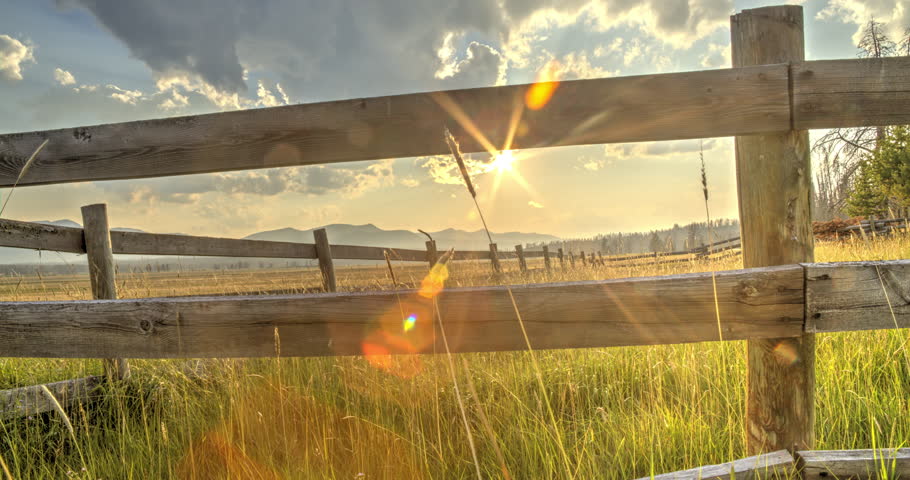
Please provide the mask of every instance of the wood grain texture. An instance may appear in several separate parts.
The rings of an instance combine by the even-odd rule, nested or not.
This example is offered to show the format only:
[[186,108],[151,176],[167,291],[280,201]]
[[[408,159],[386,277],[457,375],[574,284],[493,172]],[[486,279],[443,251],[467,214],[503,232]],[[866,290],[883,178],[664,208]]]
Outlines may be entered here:
[[331,246],[328,239],[326,230],[322,228],[313,231],[316,250],[324,288],[326,292],[333,292],[337,291],[336,279]]
[[[814,247],[811,210],[812,181],[808,131],[791,129],[789,124],[778,133],[735,137],[737,188],[738,192],[743,263],[745,267],[759,267],[813,261]],[[812,334],[796,338],[777,338],[747,341],[746,442],[749,454],[788,449],[811,449],[814,443],[815,340]],[[800,61],[805,59],[803,8],[797,4],[745,10],[731,17],[731,53],[734,67]]]
[[498,251],[497,243],[490,243],[489,246],[489,259],[491,260],[491,264],[492,270],[494,274],[502,273],[502,266],[500,260],[501,257]]
[[83,233],[81,228],[64,227],[4,219],[0,219],[0,246],[75,253],[85,253],[85,246],[83,240]]
[[[82,207],[83,231],[90,281],[94,299],[110,300],[117,299],[116,272],[111,241],[107,209],[105,204],[95,204]],[[126,380],[130,375],[130,368],[127,360],[123,358],[109,358],[104,360],[103,364],[106,377],[110,380]]]
[[[773,452],[746,458],[726,463],[699,467],[687,470],[654,476],[652,480],[733,480],[754,480],[776,478],[775,473],[783,476],[780,478],[792,478],[786,475],[794,471],[796,466],[793,456],[786,450]],[[638,480],[645,480],[653,477],[645,477]]]
[[910,260],[878,262],[856,262],[806,265],[807,332],[825,332],[903,328],[910,328]]
[[803,480],[814,480],[829,479],[849,480],[870,479],[881,480],[898,478],[903,479],[910,478],[910,449],[906,448],[899,449],[863,450],[828,451],[800,451],[796,454],[800,465]]
[[[504,146],[509,130],[509,119],[517,102],[521,104],[530,85],[517,85],[348,100],[5,135],[0,136],[0,187],[12,186],[29,155],[47,138],[48,142],[20,182],[20,186],[81,181],[122,179],[444,154],[450,153],[442,135],[446,125],[456,136],[464,153],[486,151],[481,144],[465,131],[450,111],[461,111],[495,146]],[[785,65],[755,67],[561,82],[547,105],[539,110],[524,110],[520,128],[510,148],[519,149],[556,146],[731,136],[785,129],[789,124],[788,71]]]
[[[373,343],[393,353],[427,353],[444,350],[432,318],[432,301],[412,291],[349,293],[265,297],[202,297],[62,302],[0,302],[0,349],[6,357],[102,358],[128,354],[131,358],[224,357],[274,356],[276,328],[284,356],[360,355],[365,344]],[[710,272],[662,277],[515,286],[511,287],[534,349],[579,348],[713,341],[719,339]],[[803,322],[803,270],[799,265],[717,273],[717,290],[724,340],[801,335]],[[526,350],[506,286],[444,290],[437,299],[452,352]],[[404,332],[402,310],[417,317],[416,327]]]
[[794,126],[798,129],[815,129],[845,127],[898,125],[910,124],[910,57],[812,61],[796,63],[792,66]]
[[[122,231],[110,231],[113,252],[117,254],[198,256],[252,257],[271,258],[296,258],[313,259],[317,258],[314,244],[224,238]],[[379,253],[378,259],[382,259],[382,249],[377,249]]]
[[528,269],[524,253],[523,246],[519,244],[520,245],[515,245],[515,250],[518,260],[520,272],[527,272]]
[[[24,417],[54,410],[53,402],[39,385],[25,387],[0,391],[0,419],[7,419]],[[93,398],[96,390],[105,379],[101,376],[91,376],[89,377],[50,383],[45,385],[55,398],[64,408],[80,403],[86,403]]]

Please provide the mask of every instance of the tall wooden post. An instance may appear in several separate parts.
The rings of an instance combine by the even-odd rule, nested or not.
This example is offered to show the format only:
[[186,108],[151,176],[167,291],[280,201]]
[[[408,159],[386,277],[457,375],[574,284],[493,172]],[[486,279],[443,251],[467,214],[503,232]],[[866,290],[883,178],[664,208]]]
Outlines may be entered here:
[[544,245],[542,248],[545,266],[546,272],[550,272],[552,267],[551,265],[551,261],[549,253],[548,245]]
[[496,243],[490,243],[489,246],[491,263],[493,272],[498,274],[502,272],[502,270],[498,254],[498,248]]
[[599,262],[600,265],[605,267],[606,265],[603,255],[601,251],[597,251]]
[[565,260],[563,248],[558,248],[557,250],[557,254],[561,269],[565,269]]
[[[789,130],[774,134],[736,137],[736,169],[744,267],[749,268],[814,261],[814,246],[811,219],[811,193],[812,185],[808,131]],[[746,441],[749,454],[786,449],[812,449],[814,442],[815,338],[812,334],[799,337],[747,341]],[[801,6],[789,5],[746,10],[731,17],[733,67],[804,61],[803,10]]]
[[584,251],[580,251],[580,257],[582,264],[583,268],[587,266],[587,261],[586,256]]
[[315,246],[320,269],[323,280],[324,289],[328,292],[336,292],[337,290],[335,273],[330,245],[328,239],[326,229],[318,229],[314,231]]
[[570,251],[569,254],[570,266],[573,270],[575,267],[575,259],[574,254]]
[[438,259],[438,254],[435,240],[429,240],[425,243],[427,251],[427,260],[431,269],[434,267]]
[[515,248],[519,264],[520,272],[527,272],[527,265],[523,250],[523,245],[516,245]]
[[[90,281],[94,299],[117,299],[116,277],[115,266],[110,236],[110,230],[106,204],[95,204],[81,207],[84,229],[84,240],[86,249]],[[103,362],[105,374],[108,380],[123,380],[129,377],[130,373],[129,365],[127,359],[105,359]]]

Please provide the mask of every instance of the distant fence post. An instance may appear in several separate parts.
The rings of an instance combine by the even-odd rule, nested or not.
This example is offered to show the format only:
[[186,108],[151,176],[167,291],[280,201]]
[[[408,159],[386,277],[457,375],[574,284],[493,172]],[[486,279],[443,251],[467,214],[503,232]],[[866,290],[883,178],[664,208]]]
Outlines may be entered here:
[[598,251],[598,256],[600,265],[602,266],[606,266],[606,265],[602,252]]
[[575,267],[575,259],[574,254],[570,251],[569,253],[570,267],[574,269]]
[[427,260],[430,268],[434,267],[438,259],[437,247],[435,240],[429,240],[425,243],[427,251]]
[[558,248],[557,250],[557,254],[561,269],[565,269],[565,261],[563,248]]
[[[109,223],[106,204],[94,204],[81,207],[83,222],[83,232],[93,298],[106,300],[117,299],[117,295],[115,265],[110,236]],[[125,359],[105,359],[103,362],[105,375],[108,380],[124,380],[130,376],[129,362]]]
[[[743,258],[745,268],[812,262],[814,257],[811,206],[812,180],[808,131],[789,130],[773,134],[735,137],[736,166]],[[798,337],[747,341],[746,446],[750,455],[782,449],[813,449],[814,443],[815,337],[811,334]],[[801,6],[789,5],[746,10],[731,17],[732,59],[734,67],[804,61],[804,32],[803,10]]]
[[489,245],[491,265],[492,265],[492,269],[494,273],[501,273],[502,271],[501,265],[499,260],[497,244],[491,243]]
[[552,267],[551,266],[551,261],[549,253],[548,245],[544,245],[542,248],[544,260],[545,268],[547,272],[550,272]]
[[582,264],[583,267],[586,267],[587,265],[586,255],[584,251],[580,251],[580,257]]
[[315,245],[321,274],[323,281],[324,289],[328,292],[336,292],[337,290],[335,273],[330,246],[325,228],[314,230]]
[[520,272],[527,272],[527,265],[523,250],[523,245],[515,245],[515,249],[519,264]]

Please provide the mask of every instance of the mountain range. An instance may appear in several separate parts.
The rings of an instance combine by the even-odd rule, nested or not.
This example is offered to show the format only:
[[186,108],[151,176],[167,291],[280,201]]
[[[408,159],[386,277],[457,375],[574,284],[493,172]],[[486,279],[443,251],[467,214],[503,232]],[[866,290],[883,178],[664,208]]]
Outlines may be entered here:
[[[424,249],[427,238],[421,233],[405,230],[384,230],[372,224],[359,225],[341,224],[333,224],[305,230],[288,228],[259,232],[244,237],[245,239],[289,242],[314,243],[313,230],[325,227],[330,244],[338,244],[417,249]],[[10,265],[17,264],[76,263],[83,262],[84,256],[74,254],[53,252],[40,252],[24,249],[0,247],[0,264]],[[472,232],[450,228],[436,232],[428,232],[436,241],[439,249],[455,248],[461,250],[487,250],[489,241],[483,229]],[[516,232],[492,233],[495,241],[503,251],[512,250],[514,245],[521,244],[557,241],[558,237],[544,234]],[[51,225],[80,228],[80,224],[68,219],[51,221],[41,221],[35,222]],[[118,256],[119,261],[139,258],[134,256]],[[141,230],[126,228],[112,228],[115,230],[140,232]]]

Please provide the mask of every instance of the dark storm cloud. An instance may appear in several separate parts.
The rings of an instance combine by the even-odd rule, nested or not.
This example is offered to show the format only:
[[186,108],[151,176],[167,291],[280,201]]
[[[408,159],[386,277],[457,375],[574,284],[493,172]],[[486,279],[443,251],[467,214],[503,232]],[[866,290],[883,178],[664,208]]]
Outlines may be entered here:
[[[195,75],[224,94],[245,92],[244,68],[274,75],[295,102],[389,94],[429,89],[440,85],[433,75],[442,66],[436,53],[447,33],[471,33],[494,47],[507,40],[513,28],[543,8],[570,14],[589,4],[582,0],[507,0],[503,3],[486,0],[401,0],[378,2],[343,0],[327,2],[283,0],[163,0],[151,2],[136,0],[67,0],[84,7],[160,77]],[[723,20],[732,8],[730,0],[651,0],[647,2],[628,0],[594,0],[592,9],[609,20],[626,14],[635,6],[644,5],[654,27],[674,32],[695,30],[702,22]],[[465,63],[457,74],[445,80],[446,87],[473,87],[493,84],[500,76],[500,66],[491,67],[492,60],[501,60],[471,44],[473,50],[457,52],[460,61],[473,54],[476,61]]]

